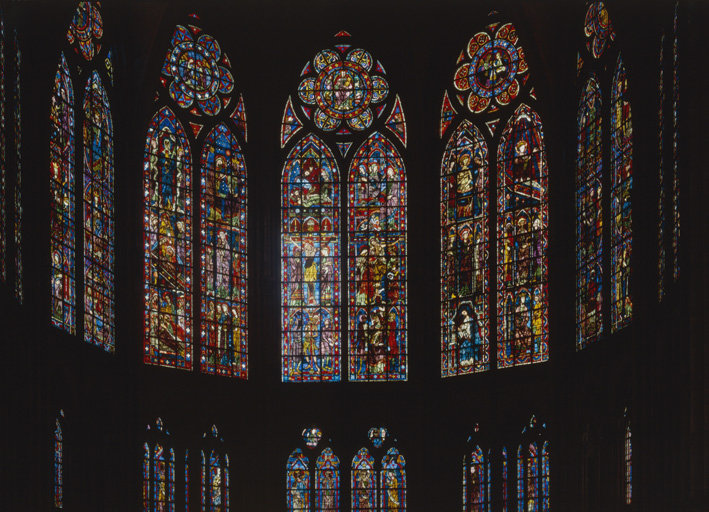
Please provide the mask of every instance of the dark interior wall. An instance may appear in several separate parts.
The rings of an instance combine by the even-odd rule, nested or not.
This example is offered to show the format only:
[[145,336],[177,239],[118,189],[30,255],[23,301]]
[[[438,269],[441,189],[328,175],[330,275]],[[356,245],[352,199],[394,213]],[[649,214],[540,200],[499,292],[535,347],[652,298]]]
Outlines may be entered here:
[[[659,33],[671,31],[672,3],[607,2],[628,71],[634,124],[633,269],[634,320],[628,328],[577,354],[574,347],[575,237],[574,199],[575,125],[577,101],[576,60],[585,9],[584,2],[467,2],[448,0],[432,3],[358,1],[126,2],[103,1],[104,41],[114,47],[116,81],[111,97],[116,137],[117,349],[113,356],[49,326],[48,109],[57,61],[74,8],[73,2],[4,2],[6,26],[17,28],[23,53],[23,120],[25,223],[25,304],[18,307],[9,289],[0,284],[0,338],[6,361],[3,375],[6,434],[3,440],[3,492],[9,510],[48,510],[51,503],[51,435],[57,410],[65,409],[66,510],[134,510],[140,508],[141,450],[146,424],[162,416],[177,448],[198,448],[202,435],[213,423],[219,426],[232,461],[231,510],[283,510],[286,460],[304,426],[320,426],[345,467],[364,442],[370,426],[388,426],[406,458],[409,510],[456,510],[461,506],[460,465],[467,436],[477,422],[495,447],[513,449],[532,413],[547,424],[551,445],[552,507],[557,510],[621,510],[620,460],[623,407],[630,407],[634,440],[634,507],[640,510],[700,510],[706,493],[705,354],[706,251],[701,241],[707,227],[702,202],[707,196],[707,177],[702,165],[706,75],[701,52],[699,23],[707,9],[700,1],[682,3],[682,275],[660,306],[656,301],[657,66]],[[342,28],[384,64],[391,88],[400,95],[408,123],[409,145],[404,155],[409,183],[409,381],[404,383],[283,384],[280,380],[279,183],[284,152],[279,147],[278,131],[286,97],[296,89],[301,67]],[[539,98],[535,106],[543,121],[550,176],[550,362],[446,380],[440,379],[439,286],[439,170],[443,144],[438,137],[441,95],[455,71],[457,55],[474,33],[483,28],[492,7],[516,24]],[[142,161],[146,128],[156,108],[152,97],[174,25],[196,9],[204,31],[215,36],[231,59],[237,87],[246,101],[249,137],[246,153],[249,185],[249,378],[248,382],[142,365]]]

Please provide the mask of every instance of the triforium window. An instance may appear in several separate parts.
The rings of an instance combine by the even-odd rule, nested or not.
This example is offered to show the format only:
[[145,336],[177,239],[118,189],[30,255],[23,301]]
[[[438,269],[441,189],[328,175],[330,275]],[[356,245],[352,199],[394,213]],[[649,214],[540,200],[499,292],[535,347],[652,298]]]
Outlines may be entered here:
[[527,426],[522,431],[522,441],[517,450],[517,512],[548,512],[550,508],[550,448],[549,441],[545,439],[546,435],[546,425],[539,426],[534,415]]
[[[533,106],[536,102],[536,92],[530,81],[529,67],[514,24],[497,21],[498,14],[491,14],[490,24],[472,37],[460,55],[452,83],[445,92],[441,109],[440,135],[447,143],[441,166],[441,372],[443,377],[486,371],[496,357],[496,367],[501,368],[547,361],[549,355],[547,246],[548,242],[548,173],[542,123]],[[497,331],[491,332],[491,303],[494,299]],[[496,343],[496,354],[490,353]]]
[[147,425],[147,434],[151,439],[143,444],[143,475],[142,494],[143,512],[175,512],[175,487],[176,483],[175,452],[174,447],[170,446],[171,442],[171,437],[161,418],[157,418],[154,425]]
[[492,461],[492,451],[480,445],[479,427],[476,423],[473,434],[468,439],[467,448],[463,460],[463,512],[492,512],[492,477],[491,473]]
[[369,430],[370,447],[362,447],[353,458],[351,468],[351,508],[352,512],[367,511],[405,511],[407,507],[406,480],[406,463],[404,457],[398,450],[395,445],[396,440],[392,440],[388,429],[381,427],[376,427]]
[[[352,45],[350,33],[343,31],[336,34],[333,48],[321,50],[303,69],[297,91],[286,101],[281,130],[281,146],[287,151],[281,179],[281,284],[282,378],[283,382],[340,381],[343,368],[342,346],[347,339],[347,369],[350,381],[407,380],[407,332],[406,173],[401,153],[407,142],[406,124],[400,98],[391,92],[384,67],[370,52]],[[341,319],[342,289],[347,297],[345,317]]]
[[[631,321],[633,307],[631,289],[632,237],[633,135],[627,70],[615,43],[616,37],[607,8],[603,2],[592,2],[587,7],[577,60],[577,77],[579,96],[577,120],[576,191],[576,228],[577,235],[576,264],[576,349],[580,350],[598,340],[609,326],[611,332],[616,332]],[[602,98],[610,98],[607,105]]]
[[626,407],[624,414],[623,461],[623,479],[624,501],[627,504],[631,504],[632,500],[632,492],[633,488],[632,477],[632,436],[630,418]]
[[[72,334],[83,331],[84,340],[112,353],[115,348],[115,241],[113,128],[110,105],[110,88],[113,84],[111,51],[101,43],[103,28],[99,2],[79,2],[66,35],[66,42],[56,74],[50,112],[51,272],[51,318],[54,325]],[[83,324],[77,328],[78,305],[83,297]],[[77,219],[81,219],[83,236],[76,237]],[[80,159],[76,160],[77,140],[80,144]],[[77,198],[81,198],[81,210],[77,212]],[[77,170],[81,173],[82,179],[77,179]],[[83,284],[83,289],[77,289],[77,284]],[[77,122],[83,129],[77,131]],[[75,94],[79,95],[75,106]]]
[[54,509],[63,509],[64,505],[64,435],[63,431],[64,419],[64,411],[60,410],[55,420],[54,441],[54,449],[53,466],[54,482],[53,493]]
[[[144,155],[144,277],[145,282],[144,363],[191,370],[197,356],[201,372],[247,379],[247,198],[245,157],[242,150],[246,141],[246,121],[243,97],[237,93],[229,59],[214,37],[201,31],[198,15],[191,14],[185,25],[177,25],[164,60],[156,99],[160,107],[149,124]],[[193,227],[193,203],[198,207],[198,225]],[[193,312],[198,293],[202,310]],[[195,355],[195,343],[201,348]],[[199,165],[199,175],[193,170]]]
[[[301,447],[297,448],[290,454],[286,466],[286,493],[287,511],[292,512],[308,511],[323,512],[334,512],[340,510],[340,494],[341,490],[340,467],[340,462],[330,446],[332,440],[323,440],[322,431],[316,427],[303,429]],[[313,464],[312,459],[319,452]],[[310,458],[307,453],[312,453]]]
[[[230,486],[229,457],[223,447],[223,440],[217,428],[214,424],[208,432],[203,435],[205,446],[201,451],[201,512],[228,512],[230,508]],[[186,497],[185,502],[189,504],[188,481],[186,479]],[[188,467],[186,466],[184,475],[188,476]]]

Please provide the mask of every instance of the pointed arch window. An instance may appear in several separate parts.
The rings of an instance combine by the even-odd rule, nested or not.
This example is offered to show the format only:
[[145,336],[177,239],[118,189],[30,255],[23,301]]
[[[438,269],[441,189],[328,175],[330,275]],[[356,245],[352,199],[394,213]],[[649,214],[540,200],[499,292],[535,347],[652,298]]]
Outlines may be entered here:
[[54,503],[54,509],[57,510],[63,509],[64,503],[64,435],[63,431],[64,419],[64,411],[60,410],[55,420],[54,441],[53,471],[54,477],[54,487],[53,491]]
[[157,418],[154,425],[148,425],[147,429],[149,440],[143,444],[143,474],[142,499],[144,512],[155,512],[160,511],[175,512],[175,495],[176,467],[175,451],[171,444],[170,433],[165,426],[161,418]]
[[[663,300],[668,284],[676,281],[680,274],[679,245],[681,228],[680,205],[679,152],[679,2],[675,2],[671,38],[666,38],[663,30],[660,41],[658,94],[659,92],[658,115],[658,158],[659,162],[658,173],[659,177],[658,212],[658,300]],[[665,69],[671,62],[671,80],[666,84],[664,79]],[[669,108],[670,123],[668,132],[665,129],[665,108]],[[671,41],[671,60],[665,57],[666,41]],[[669,92],[670,103],[666,105],[666,87]],[[670,168],[665,169],[665,162],[669,162]],[[665,139],[665,133],[669,133],[669,139]],[[671,154],[667,149],[671,144]],[[671,227],[667,224],[671,221]]]
[[0,281],[6,282],[8,271],[7,258],[9,253],[8,246],[7,226],[9,215],[7,204],[7,200],[9,185],[9,179],[7,165],[7,137],[8,139],[6,116],[6,93],[4,76],[6,76],[6,52],[5,31],[4,12],[0,11],[0,74],[3,78],[0,82]]
[[626,505],[630,505],[632,503],[633,481],[632,441],[632,433],[630,420],[627,407],[624,413],[623,459],[623,478],[624,501]]
[[[396,440],[391,438],[388,428],[376,427],[369,430],[368,436],[370,443],[370,447],[363,447],[357,452],[352,461],[351,472],[351,511],[405,511],[407,507],[406,462],[404,457],[395,445]],[[379,454],[383,454],[378,464]]]
[[492,497],[491,493],[492,487],[491,477],[492,455],[491,450],[486,450],[480,444],[479,427],[476,423],[473,435],[468,438],[466,453],[464,457],[463,493],[463,512],[492,512]]
[[[60,56],[50,111],[50,188],[52,201],[50,222],[51,246],[52,324],[72,334],[82,333],[86,342],[99,346],[108,352],[115,351],[115,237],[113,129],[109,95],[113,84],[111,51],[102,44],[103,26],[99,3],[79,2],[66,36],[67,46]],[[83,222],[82,237],[76,237],[76,216]],[[83,323],[77,327],[77,314],[83,310]],[[74,84],[77,84],[77,99],[78,105],[74,105]],[[77,145],[82,159],[74,158]],[[77,197],[81,206],[77,212]],[[83,298],[83,309],[78,308]]]
[[[541,119],[533,107],[537,95],[529,79],[529,67],[514,24],[500,21],[494,12],[487,27],[473,36],[461,54],[451,87],[445,91],[441,111],[440,136],[447,142],[441,165],[441,327],[441,373],[444,377],[486,371],[495,360],[498,368],[543,362],[548,359],[549,342],[548,321],[548,200],[546,152]],[[487,64],[488,53],[509,64],[507,73],[495,73]],[[491,334],[491,288],[497,290],[495,314],[498,330]],[[495,258],[494,281],[490,280],[491,258]],[[490,245],[490,233],[494,234],[497,243]],[[497,349],[491,354],[491,343]],[[489,150],[496,143],[497,151]]]
[[544,438],[546,434],[546,425],[538,425],[536,418],[533,415],[528,425],[522,431],[522,441],[517,450],[517,512],[539,511],[546,512],[550,511],[550,448],[549,441]]
[[[303,69],[297,93],[287,99],[281,129],[281,147],[288,151],[283,168],[281,197],[282,377],[283,382],[322,381],[340,381],[342,372],[341,345],[347,340],[347,364],[349,381],[407,380],[406,175],[401,152],[407,141],[406,123],[400,98],[391,93],[384,66],[366,50],[353,46],[349,32],[342,31],[335,35],[334,48],[321,50]],[[341,320],[341,289],[346,291],[347,307]],[[341,198],[342,191],[347,191],[346,200]]]
[[[200,451],[201,459],[201,512],[228,512],[230,499],[229,492],[230,487],[229,456],[223,449],[223,441],[216,426],[213,425],[208,433],[202,436],[210,446]],[[189,503],[188,496],[186,496],[186,503]]]
[[[12,228],[14,249],[14,291],[16,300],[22,305],[24,298],[24,291],[23,278],[24,270],[22,252],[23,212],[22,189],[22,153],[21,136],[22,132],[21,103],[21,64],[22,56],[18,39],[17,30],[13,30],[13,57],[14,71],[12,88],[13,130],[15,178],[13,196],[13,224]],[[2,150],[4,156],[5,147]],[[0,51],[5,49],[0,47]],[[4,110],[2,113],[4,118]]]
[[603,327],[602,319],[603,287],[602,255],[603,251],[602,179],[603,168],[602,155],[602,103],[601,92],[596,77],[592,75],[587,79],[580,101],[578,115],[576,192],[577,212],[577,292],[576,296],[577,318],[577,348],[582,348],[594,341],[601,335]]
[[[246,119],[243,97],[236,92],[229,58],[214,37],[202,31],[197,14],[191,14],[185,25],[177,25],[165,57],[156,98],[161,105],[149,125],[144,156],[144,276],[145,284],[144,363],[192,370],[197,359],[200,372],[246,379],[248,370],[247,351],[247,177],[243,148],[246,142]],[[192,226],[194,200],[198,203],[198,226]],[[198,315],[193,310],[195,303],[202,305]]]
[[[323,441],[322,431],[316,427],[304,429],[301,436],[302,446],[293,450],[287,461],[286,468],[286,493],[287,511],[292,512],[310,511],[319,512],[332,512],[340,510],[340,463],[338,458],[334,453],[329,439]],[[312,465],[308,452],[316,452],[320,450],[319,454]]]
[[[631,109],[628,88],[628,73],[615,43],[616,35],[607,9],[603,2],[589,3],[584,22],[581,47],[577,57],[577,73],[580,93],[577,120],[577,152],[576,213],[577,235],[576,348],[580,350],[600,339],[607,327],[614,333],[628,325],[632,318],[632,294],[630,278],[632,266],[632,230],[633,138]],[[609,104],[603,104],[604,91],[609,91]]]

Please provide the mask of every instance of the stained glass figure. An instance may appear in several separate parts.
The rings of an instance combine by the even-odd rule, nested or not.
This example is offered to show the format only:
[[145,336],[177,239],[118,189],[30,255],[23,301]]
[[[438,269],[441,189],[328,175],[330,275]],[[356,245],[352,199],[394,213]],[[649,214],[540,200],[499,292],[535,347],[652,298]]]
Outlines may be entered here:
[[377,509],[377,481],[373,458],[366,448],[361,448],[357,453],[352,461],[351,478],[351,486],[352,512],[368,511]]
[[99,41],[103,35],[103,22],[99,9],[102,3],[98,2],[82,1],[78,5],[71,23],[66,35],[67,40],[70,45],[76,44],[75,48],[76,52],[84,57],[87,61],[91,61],[101,50],[101,44]]
[[406,204],[406,176],[403,161],[394,145],[379,132],[375,132],[364,142],[353,156],[350,166],[348,189],[348,256],[349,278],[349,380],[373,381],[378,380],[407,380],[406,307],[407,303]]
[[153,443],[145,442],[143,446],[143,512],[175,512],[175,454],[174,449],[166,446],[170,432],[165,428],[161,418],[157,418],[153,430],[149,424],[146,431],[153,437],[160,437],[159,441]]
[[626,408],[625,421],[624,446],[624,498],[626,504],[631,504],[632,500],[632,435],[630,421],[628,418]]
[[490,512],[490,497],[488,489],[489,481],[488,469],[490,460],[486,461],[484,453],[480,446],[476,445],[470,454],[465,466],[466,490],[464,512]]
[[[217,115],[229,102],[228,95],[234,90],[234,79],[230,70],[230,63],[225,53],[223,53],[216,39],[209,35],[202,33],[198,27],[191,25],[187,27],[177,24],[162,70],[163,84],[167,86],[171,98],[182,108],[189,109],[195,115],[205,114],[211,116]],[[194,106],[199,107],[199,112]]]
[[115,346],[115,260],[114,188],[113,127],[108,97],[98,74],[95,70],[88,80],[85,88],[83,107],[84,112],[83,139],[84,174],[83,180],[84,292],[84,339],[113,353]]
[[64,419],[64,413],[61,409],[55,421],[54,442],[54,509],[63,509],[64,497],[64,482],[63,478],[64,462],[64,443],[62,426]]
[[679,101],[680,97],[679,78],[679,20],[678,16],[679,6],[679,2],[676,2],[674,7],[673,30],[674,34],[673,45],[673,88],[672,92],[673,132],[673,152],[672,156],[673,166],[672,189],[672,210],[673,220],[672,241],[673,263],[673,279],[677,280],[680,275],[679,248],[681,230],[680,207],[679,151]]
[[4,282],[7,278],[7,239],[6,235],[7,215],[7,188],[8,184],[7,171],[6,147],[7,133],[5,103],[6,98],[5,93],[5,82],[4,78],[6,76],[5,55],[5,35],[3,14],[0,10],[0,77],[4,77],[0,80],[0,281]]
[[15,56],[15,72],[13,88],[13,107],[15,154],[15,164],[16,170],[13,200],[15,213],[13,227],[15,250],[14,260],[15,264],[15,285],[14,290],[17,301],[22,305],[24,298],[22,244],[23,207],[22,200],[22,156],[21,135],[22,131],[21,108],[21,53],[18,42],[16,29],[13,33]]
[[542,124],[538,115],[527,105],[521,104],[511,117],[501,135],[497,155],[498,179],[497,202],[497,266],[498,368],[548,361],[548,318],[547,245],[548,219],[546,150],[544,145]]
[[246,167],[239,143],[226,125],[220,123],[207,136],[203,144],[200,187],[201,239],[201,266],[200,270],[201,304],[201,368],[203,372],[229,376],[246,377],[247,367],[247,245]]
[[658,260],[657,264],[658,280],[658,300],[660,301],[664,298],[665,290],[665,279],[667,263],[667,253],[665,247],[665,239],[667,224],[667,218],[665,206],[666,199],[665,182],[664,155],[665,150],[664,143],[665,124],[664,113],[665,94],[664,83],[664,54],[665,36],[663,32],[660,39],[659,59],[658,100],[658,176],[659,181],[658,186]]
[[545,441],[542,448],[541,463],[541,496],[542,512],[549,512],[550,508],[550,472],[549,449],[549,442]]
[[294,512],[310,511],[310,493],[311,487],[310,483],[309,462],[308,458],[303,454],[302,450],[298,448],[292,452],[288,460],[286,469],[287,469],[286,487],[287,493],[287,511]]
[[380,474],[380,486],[381,492],[380,497],[381,501],[380,506],[380,510],[389,512],[402,511],[406,511],[406,483],[405,460],[395,447],[391,447],[382,460],[382,468]]
[[302,381],[340,381],[340,183],[339,172],[333,153],[319,138],[311,134],[300,140],[289,153],[283,168],[281,202],[282,224],[281,266],[282,298],[282,378],[283,382]]
[[66,59],[62,53],[56,74],[50,109],[50,184],[51,202],[50,225],[51,286],[52,289],[51,316],[53,325],[72,334],[76,334],[76,300],[75,223],[74,118],[74,100],[72,83]]
[[449,139],[441,166],[441,323],[442,334],[441,347],[441,371],[443,377],[483,371],[489,369],[489,280],[488,257],[489,252],[488,211],[488,151],[486,142],[477,127],[464,119]]
[[298,96],[302,102],[315,108],[312,119],[316,127],[327,132],[332,132],[344,125],[355,131],[363,131],[371,126],[375,116],[371,108],[385,100],[390,90],[381,66],[375,66],[375,61],[371,54],[360,48],[351,49],[344,55],[350,45],[343,45],[341,54],[333,50],[326,49],[317,54],[298,88]]
[[603,279],[602,260],[603,247],[602,182],[602,126],[601,93],[595,76],[590,76],[587,80],[580,99],[577,117],[576,201],[576,236],[577,240],[576,261],[577,282],[576,287],[576,319],[577,323],[576,342],[577,351],[599,339],[603,329],[602,314],[602,283]]
[[340,479],[339,460],[330,447],[323,450],[317,459],[315,465],[315,512],[334,512],[340,510]]
[[202,512],[228,512],[228,496],[229,492],[228,469],[228,456],[224,455],[223,459],[215,450],[212,450],[207,461],[204,450],[201,454],[202,456]]
[[528,79],[528,67],[522,47],[518,45],[518,37],[514,25],[508,23],[501,25],[491,25],[487,30],[479,32],[472,37],[467,46],[464,62],[456,71],[454,84],[456,89],[464,93],[469,91],[465,103],[471,113],[480,113],[491,107],[495,108],[493,101],[500,106],[507,105],[518,96],[520,89]]
[[633,134],[630,101],[628,95],[628,82],[626,69],[619,54],[611,91],[611,146],[610,157],[611,179],[611,330],[615,332],[629,323],[632,317],[632,304],[630,284],[632,249],[632,220],[631,203],[633,155]]
[[191,160],[190,147],[182,126],[170,109],[164,107],[153,116],[148,130],[144,158],[144,242],[145,306],[144,363],[187,369],[192,368],[192,243]]
[[588,50],[596,59],[600,58],[605,50],[615,38],[615,33],[607,10],[603,2],[593,2],[588,8],[585,19],[584,26],[584,33],[587,39],[586,45]]

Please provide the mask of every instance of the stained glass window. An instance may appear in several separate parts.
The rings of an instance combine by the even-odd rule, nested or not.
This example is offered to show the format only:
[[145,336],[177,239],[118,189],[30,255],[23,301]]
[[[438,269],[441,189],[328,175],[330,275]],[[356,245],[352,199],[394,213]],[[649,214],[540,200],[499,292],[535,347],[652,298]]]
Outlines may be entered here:
[[[500,21],[498,13],[492,12],[487,26],[472,37],[460,55],[452,82],[444,93],[441,111],[440,134],[447,141],[441,165],[441,373],[443,377],[486,371],[495,355],[498,368],[548,361],[549,330],[547,317],[548,303],[548,279],[547,256],[548,234],[547,166],[541,119],[532,106],[536,100],[536,92],[530,81],[529,66],[514,24]],[[497,256],[492,284],[490,280],[490,232],[495,234]],[[490,312],[490,286],[497,288],[496,308]],[[497,329],[493,334],[489,326],[496,316]],[[489,151],[494,140],[498,151]],[[496,343],[496,349],[492,355],[489,346]]]
[[201,451],[201,512],[229,512],[229,456],[220,449],[223,444],[223,440],[218,431],[217,427],[213,425],[208,433],[202,435],[213,448],[206,448]]
[[624,499],[626,504],[631,504],[632,500],[632,435],[630,421],[628,418],[626,409],[625,420],[624,445],[623,455],[624,469]]
[[544,144],[541,120],[534,110],[522,103],[511,117],[502,133],[497,153],[498,179],[497,203],[498,219],[497,233],[498,325],[498,365],[502,367],[546,361],[548,357],[548,325],[547,238],[548,220],[546,152]]
[[[351,508],[352,512],[365,511],[405,511],[407,506],[406,481],[406,462],[404,457],[395,446],[390,445],[396,441],[389,436],[389,431],[385,428],[377,427],[369,430],[368,436],[372,447],[372,454],[368,448],[364,447],[357,452],[352,461],[351,472]],[[378,453],[382,453],[381,462],[377,464],[379,457]]]
[[190,496],[190,485],[189,462],[189,448],[185,452],[184,468],[185,468],[184,474],[185,480],[185,512],[189,512]]
[[311,134],[299,141],[290,152],[284,167],[282,182],[282,302],[282,375],[284,381],[338,381],[340,376],[340,180],[338,168],[333,154],[319,138]]
[[64,413],[61,409],[55,421],[54,442],[54,509],[63,509],[64,499],[64,480],[63,476],[64,472],[64,442],[62,425],[64,420]]
[[633,135],[630,102],[628,96],[628,81],[625,67],[619,54],[616,66],[611,91],[611,149],[610,153],[611,181],[611,324],[613,333],[628,324],[632,316],[632,303],[630,285],[632,242],[631,194],[632,186],[633,148]]
[[146,363],[190,369],[192,365],[192,297],[191,292],[192,250],[191,153],[184,130],[170,109],[164,107],[153,117],[148,130],[145,152],[144,178],[145,270],[145,301],[146,305],[145,332],[146,341],[144,359]]
[[490,462],[489,457],[486,459],[484,452],[480,446],[476,445],[466,459],[466,490],[464,512],[490,512],[491,508],[491,498],[489,490],[490,483]]
[[519,445],[517,453],[517,512],[548,512],[550,508],[550,485],[549,442],[543,439],[546,429],[545,425],[539,426],[534,415],[523,431],[523,442]]
[[672,160],[673,164],[672,195],[673,200],[672,205],[673,224],[672,239],[673,265],[673,276],[674,280],[678,280],[680,273],[679,251],[680,233],[680,192],[679,169],[679,100],[680,96],[679,83],[679,19],[678,15],[679,7],[679,2],[676,2],[674,7],[673,30],[674,34],[673,45],[673,73],[672,78],[673,82],[672,97],[673,149]]
[[315,510],[318,512],[330,512],[339,511],[340,497],[340,481],[339,460],[330,447],[323,450],[317,459],[315,465]]
[[113,128],[108,97],[98,73],[94,71],[87,81],[84,94],[84,124],[83,128],[84,154],[83,200],[84,212],[84,337],[86,341],[102,347],[111,353],[114,349],[115,304],[114,291],[115,286],[114,187],[113,146]]
[[309,461],[299,447],[290,454],[287,464],[287,477],[286,481],[287,491],[287,504],[289,512],[306,511],[310,511],[310,482]]
[[246,341],[247,328],[246,217],[246,167],[238,141],[225,124],[218,124],[205,139],[202,153],[201,188],[201,263],[202,321],[201,338],[202,348],[201,363],[203,372],[232,376],[246,375],[247,364]]
[[7,238],[6,234],[7,216],[7,185],[8,187],[6,146],[7,136],[5,94],[5,78],[6,74],[5,57],[5,40],[4,17],[2,11],[0,11],[0,78],[0,118],[0,281],[5,281],[7,278]]
[[442,296],[442,358],[441,365],[444,377],[489,369],[489,317],[488,308],[489,298],[488,239],[488,154],[487,145],[478,128],[465,119],[458,127],[449,140],[442,162],[441,212]]
[[[343,331],[348,342],[348,373],[350,381],[407,380],[406,303],[406,175],[400,151],[407,143],[406,122],[400,98],[392,94],[384,68],[368,51],[350,45],[351,34],[339,31],[333,48],[320,51],[303,68],[297,93],[287,99],[281,129],[281,146],[288,149],[283,171],[281,204],[282,208],[282,381],[338,381],[341,377],[341,343]],[[341,272],[347,256],[347,273],[343,284],[347,291],[346,319],[340,320]],[[348,222],[340,224],[341,190],[347,190],[347,201],[342,210]],[[346,255],[341,251],[345,239],[347,243]],[[356,151],[350,149],[364,139]]]
[[97,41],[103,37],[103,23],[99,8],[102,4],[99,2],[81,1],[78,5],[71,23],[66,35],[67,40],[70,45],[74,45],[75,51],[84,57],[87,61],[91,61],[101,50],[101,44]]
[[[164,59],[156,101],[164,105],[155,115],[149,127],[144,159],[145,319],[144,347],[146,363],[191,370],[193,365],[195,339],[200,347],[199,368],[204,373],[247,379],[247,190],[245,157],[242,150],[246,135],[246,117],[242,96],[236,95],[230,60],[215,38],[197,26],[198,16],[192,13],[186,26],[177,24]],[[199,287],[192,284],[193,254],[199,254]],[[193,196],[199,197],[199,224],[193,229]],[[200,165],[198,188],[193,181],[193,165]],[[193,314],[193,304],[199,291],[200,315]],[[202,141],[201,149],[195,146],[198,139]],[[192,233],[200,233],[199,242]]]
[[50,238],[52,296],[51,315],[53,325],[75,335],[76,330],[76,304],[75,221],[74,120],[74,99],[72,83],[66,59],[62,53],[56,74],[50,109],[50,187],[51,197]]
[[508,457],[507,448],[503,446],[501,455],[502,469],[502,487],[501,491],[502,505],[502,512],[508,512]]
[[229,488],[228,455],[224,455],[223,460],[218,453],[213,450],[209,453],[208,461],[204,452],[202,452],[202,511],[229,511]]
[[359,148],[352,159],[349,176],[348,260],[349,272],[349,380],[405,380],[407,363],[406,324],[407,279],[406,270],[406,177],[402,159],[393,144],[379,132],[375,132]]
[[[289,456],[286,467],[286,488],[287,508],[289,512],[307,511],[322,512],[340,511],[341,482],[340,477],[340,461],[328,444],[331,440],[323,440],[323,432],[317,427],[303,429],[302,436],[303,448],[296,448]],[[305,452],[314,450],[318,447],[322,448],[318,456],[315,460],[315,464],[311,466],[311,459]]]
[[142,499],[144,512],[175,512],[175,450],[165,445],[169,440],[169,431],[165,428],[162,420],[158,418],[153,426],[148,425],[148,432],[152,432],[154,437],[160,439],[152,443],[146,441],[143,446],[143,484]]
[[602,283],[603,279],[602,262],[603,245],[602,184],[602,117],[601,92],[595,76],[590,76],[586,82],[580,101],[577,120],[576,205],[577,250],[576,259],[577,285],[576,295],[577,321],[576,346],[578,350],[597,340],[603,330],[602,307]]
[[368,448],[361,448],[355,456],[352,462],[351,477],[352,499],[352,512],[375,510],[377,509],[377,481],[373,458],[369,453]]
[[[15,54],[15,71],[13,89],[13,109],[15,153],[15,164],[16,170],[14,192],[14,218],[13,229],[15,249],[14,261],[15,265],[15,296],[20,304],[24,299],[22,245],[22,219],[23,215],[22,194],[22,156],[21,135],[22,131],[21,108],[21,53],[18,42],[17,32],[13,30]],[[1,102],[4,98],[4,90],[0,98]],[[4,160],[4,146],[2,150]]]
[[380,511],[402,511],[406,510],[406,484],[405,461],[404,457],[400,454],[396,448],[391,447],[382,460],[382,468],[380,474],[381,504]]
[[667,262],[667,253],[665,247],[665,239],[667,219],[665,209],[666,193],[665,188],[664,149],[664,126],[665,122],[664,117],[665,92],[664,85],[664,54],[665,36],[663,32],[660,39],[659,61],[658,98],[658,176],[659,180],[658,187],[658,266],[657,270],[658,274],[658,300],[662,300],[665,293],[665,286],[664,286]]

